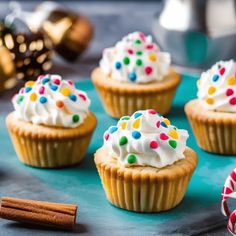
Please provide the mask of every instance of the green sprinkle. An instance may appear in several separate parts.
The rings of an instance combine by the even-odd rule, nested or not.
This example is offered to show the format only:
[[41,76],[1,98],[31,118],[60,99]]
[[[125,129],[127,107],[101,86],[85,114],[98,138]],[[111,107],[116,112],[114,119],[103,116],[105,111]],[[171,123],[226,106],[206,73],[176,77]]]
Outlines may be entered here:
[[177,142],[174,140],[169,140],[169,145],[173,148],[175,149],[177,146]]
[[136,61],[136,65],[139,66],[143,65],[142,64],[142,60],[141,59],[137,59]]
[[141,44],[141,40],[137,39],[135,42],[135,44]]
[[137,56],[141,56],[142,54],[142,52],[141,51],[137,51],[136,54]]
[[130,62],[129,58],[127,57],[126,56],[123,60],[123,63],[126,65],[128,65]]
[[77,123],[78,122],[80,118],[79,115],[75,114],[76,115],[73,115],[72,119],[74,123]]
[[128,139],[124,136],[122,136],[119,141],[119,145],[121,146],[126,144],[128,141]]
[[125,116],[120,119],[122,120],[129,120],[131,118],[129,116]]
[[127,158],[128,163],[131,164],[136,163],[136,156],[133,154],[129,154]]
[[24,100],[24,96],[22,95],[18,97],[17,100],[17,104],[20,105],[20,103]]

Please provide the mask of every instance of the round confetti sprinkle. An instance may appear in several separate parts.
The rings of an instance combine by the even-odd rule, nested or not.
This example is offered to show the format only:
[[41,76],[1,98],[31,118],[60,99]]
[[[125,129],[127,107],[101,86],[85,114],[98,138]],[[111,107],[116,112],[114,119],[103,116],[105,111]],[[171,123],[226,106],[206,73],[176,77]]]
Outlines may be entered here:
[[132,49],[128,49],[127,52],[132,55],[133,54],[133,50]]
[[212,105],[214,104],[214,99],[210,98],[207,98],[206,101],[207,104]]
[[218,81],[219,77],[219,75],[215,74],[212,78],[213,81],[216,82]]
[[64,103],[61,101],[56,101],[56,106],[59,108],[63,108],[64,107]]
[[73,101],[75,102],[77,99],[76,95],[72,94],[68,96],[70,97],[69,98]]
[[135,39],[135,44],[139,44],[138,45],[142,43],[141,40],[137,39],[136,41]]
[[149,56],[149,60],[154,62],[155,60],[156,62],[156,58],[155,54],[150,54]]
[[86,96],[83,94],[79,94],[79,97],[85,101],[86,101]]
[[110,127],[109,131],[111,134],[117,131],[118,129],[119,128],[115,126],[111,126],[113,127]]
[[149,114],[156,115],[158,113],[153,109],[149,109],[148,112]]
[[60,85],[60,80],[58,79],[54,79],[53,82],[54,84],[59,85]]
[[63,88],[60,90],[61,94],[62,94],[67,97],[70,95],[70,90],[67,88]]
[[110,136],[109,133],[106,133],[104,136],[105,140],[107,141],[108,140]]
[[33,92],[30,96],[30,100],[34,102],[35,101],[37,100],[37,95],[34,93]]
[[230,86],[232,86],[236,84],[236,78],[234,77],[229,77],[227,80],[227,84]]
[[134,112],[134,117],[135,119],[142,115],[142,113],[136,112],[135,114]]
[[154,149],[158,148],[158,144],[157,141],[151,141],[150,144],[150,148]]
[[39,100],[40,102],[41,103],[43,104],[47,102],[47,98],[43,96],[42,97],[41,96]]
[[134,72],[129,74],[129,78],[131,81],[135,81],[136,79],[136,74]]
[[129,154],[127,158],[127,162],[130,164],[136,163],[136,156],[133,154]]
[[146,74],[148,75],[152,73],[152,68],[149,66],[148,65],[145,69]]
[[154,45],[152,44],[149,45],[148,44],[146,48],[149,49],[149,50],[154,48]]
[[126,144],[127,144],[128,140],[127,138],[128,137],[122,136],[119,141],[119,145],[122,146]]
[[80,118],[79,115],[75,114],[76,115],[73,115],[72,119],[74,123],[77,123],[78,122]]
[[236,97],[234,97],[230,99],[229,103],[232,105],[236,105]]
[[136,54],[137,56],[141,56],[142,55],[142,51],[137,51]]
[[35,83],[35,81],[29,81],[25,83],[25,87],[32,87]]
[[127,65],[130,63],[130,59],[127,57],[126,56],[123,60],[123,62],[126,66]]
[[120,119],[122,120],[129,120],[131,118],[129,116],[125,116]]
[[136,61],[136,65],[139,66],[143,65],[142,64],[142,60],[141,59],[137,59]]
[[132,137],[135,139],[139,139],[141,137],[141,133],[137,131],[133,131],[132,133]]
[[50,84],[49,86],[51,90],[56,91],[58,88],[59,87],[53,84]]
[[160,136],[161,141],[162,140],[166,140],[170,138],[164,133],[161,133]]
[[178,134],[176,130],[172,130],[167,134],[174,139],[178,139]]
[[115,66],[117,70],[121,69],[122,64],[120,62],[116,62]]
[[177,142],[174,140],[169,140],[169,145],[173,148],[175,149],[177,146]]
[[220,75],[222,76],[225,72],[225,68],[223,66],[219,71]]
[[227,89],[226,92],[226,96],[230,96],[234,94],[234,93],[233,89]]
[[50,78],[44,78],[42,81],[43,86],[44,85],[51,80],[48,79]]
[[212,86],[210,88],[209,86],[208,93],[209,95],[213,94],[214,92],[215,94],[216,88]]
[[27,93],[31,91],[33,89],[30,87],[25,87],[25,92]]
[[161,123],[160,123],[162,127],[167,128],[168,127],[166,123],[162,121]]
[[42,85],[39,89],[39,94],[42,94],[40,95],[44,94],[45,90],[45,87],[43,86]]
[[24,100],[24,96],[23,95],[19,95],[21,96],[18,96],[17,100],[17,104],[20,105],[20,103]]

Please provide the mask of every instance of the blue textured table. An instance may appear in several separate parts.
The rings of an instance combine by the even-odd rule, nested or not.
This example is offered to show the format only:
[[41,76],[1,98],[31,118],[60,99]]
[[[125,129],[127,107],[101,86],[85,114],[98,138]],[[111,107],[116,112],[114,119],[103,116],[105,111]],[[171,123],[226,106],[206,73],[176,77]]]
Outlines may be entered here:
[[[22,165],[17,159],[5,127],[5,117],[12,109],[10,98],[16,92],[17,88],[4,93],[0,98],[0,196],[8,196],[63,202],[73,202],[79,204],[78,225],[75,233],[56,231],[9,222],[4,220],[0,220],[0,235],[10,235],[25,236],[33,234],[36,236],[41,235],[66,235],[75,234],[104,236],[113,235],[125,236],[148,235],[228,235],[226,227],[226,219],[221,215],[220,208],[221,189],[227,175],[236,164],[236,158],[226,157],[209,154],[200,150],[197,146],[191,130],[183,111],[184,104],[190,99],[196,97],[196,77],[185,76],[177,92],[171,112],[168,117],[176,126],[187,129],[190,135],[188,145],[197,151],[199,158],[199,163],[188,188],[185,198],[179,206],[168,212],[157,214],[142,214],[125,211],[112,206],[107,201],[98,176],[93,160],[93,152],[102,145],[102,136],[105,129],[116,122],[105,114],[90,81],[86,81],[100,58],[102,49],[115,43],[122,36],[137,29],[150,34],[152,17],[159,8],[158,3],[117,3],[113,4],[108,2],[86,3],[72,3],[68,1],[66,4],[90,16],[95,26],[96,32],[95,38],[90,48],[76,64],[67,64],[56,56],[52,72],[61,73],[65,78],[76,80],[85,80],[79,84],[80,89],[87,91],[92,101],[91,109],[96,115],[99,122],[88,151],[84,161],[78,166],[71,168],[55,170],[45,170],[32,168]],[[0,2],[0,14],[7,14],[7,2]],[[28,9],[32,9],[36,3],[27,2],[22,5]]]

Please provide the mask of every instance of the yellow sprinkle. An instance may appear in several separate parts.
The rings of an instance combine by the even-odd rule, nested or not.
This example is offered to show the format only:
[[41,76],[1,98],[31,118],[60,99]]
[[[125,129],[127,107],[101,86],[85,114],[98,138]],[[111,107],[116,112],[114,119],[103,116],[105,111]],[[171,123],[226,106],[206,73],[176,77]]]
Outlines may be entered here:
[[62,88],[60,91],[64,96],[68,97],[70,94],[71,93],[69,89],[67,88]]
[[206,104],[207,103],[210,105],[214,104],[214,99],[210,98],[207,98],[206,100]]
[[126,129],[127,125],[126,121],[125,123],[124,121],[121,125],[121,127],[124,131]]
[[156,57],[155,54],[150,54],[149,56],[149,60],[152,61],[156,61]]
[[135,121],[132,126],[134,127],[132,128],[138,129],[140,125],[140,119],[139,119],[135,120]]
[[32,101],[36,101],[37,99],[37,95],[34,93],[33,92],[30,96],[30,100]]
[[167,126],[171,124],[169,120],[166,118],[162,121],[167,125]]
[[172,130],[167,134],[174,139],[178,139],[178,132],[177,134],[176,130]]
[[215,94],[216,88],[212,86],[210,88],[209,86],[208,93],[209,95],[213,94],[214,92]]
[[227,79],[227,83],[229,86],[234,85],[236,84],[236,78],[234,77],[230,77]]
[[25,87],[32,87],[34,85],[35,81],[29,81],[25,83]]

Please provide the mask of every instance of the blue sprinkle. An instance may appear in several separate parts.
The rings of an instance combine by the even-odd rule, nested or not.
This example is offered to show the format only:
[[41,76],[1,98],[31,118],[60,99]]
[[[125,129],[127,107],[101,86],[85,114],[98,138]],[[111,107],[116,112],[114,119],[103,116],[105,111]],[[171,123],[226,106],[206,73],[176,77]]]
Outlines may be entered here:
[[141,113],[138,112],[134,113],[134,118],[137,118],[143,114]]
[[137,131],[133,131],[132,133],[132,137],[135,139],[139,139],[141,137],[141,133]]
[[70,99],[75,102],[77,99],[76,95],[72,94],[69,96]]
[[40,102],[41,103],[43,104],[47,102],[47,98],[43,96],[42,97],[41,96],[39,100]]
[[33,89],[30,87],[25,87],[25,92],[27,93],[31,91]]
[[161,122],[161,124],[160,122],[161,126],[167,128],[168,127],[165,122]]
[[118,71],[121,67],[122,65],[120,62],[116,62],[115,66]]
[[50,78],[44,78],[42,81],[43,86],[44,85],[51,80],[48,79]]
[[131,81],[135,81],[136,79],[136,74],[135,73],[131,73],[129,74],[129,78]]
[[119,128],[115,126],[111,126],[113,127],[110,127],[109,131],[111,134],[117,131],[118,129]]
[[212,79],[215,83],[219,78],[219,75],[215,74]]
[[49,85],[49,86],[51,90],[56,91],[58,88],[56,85],[52,84]]

